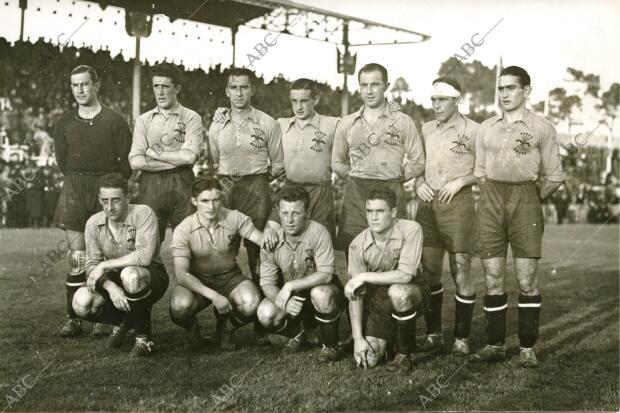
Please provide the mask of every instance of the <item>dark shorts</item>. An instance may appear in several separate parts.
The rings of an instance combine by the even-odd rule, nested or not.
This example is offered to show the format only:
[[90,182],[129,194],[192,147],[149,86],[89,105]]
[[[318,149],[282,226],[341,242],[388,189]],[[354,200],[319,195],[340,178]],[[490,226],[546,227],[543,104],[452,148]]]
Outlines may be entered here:
[[466,187],[456,194],[450,203],[444,203],[440,201],[436,195],[431,202],[420,201],[416,217],[416,221],[420,224],[423,230],[423,246],[427,247],[442,248],[452,253],[468,253],[470,250],[470,238],[475,216],[475,207],[471,187]]
[[223,188],[223,203],[226,208],[237,210],[250,217],[255,227],[262,231],[264,228],[271,211],[271,191],[267,174],[260,174],[258,175],[248,175],[240,177],[232,177],[220,175],[218,178]]
[[98,199],[98,184],[100,175],[93,175],[68,173],[65,177],[63,185],[60,192],[54,218],[54,225],[60,229],[80,232],[84,232],[86,221],[93,215],[101,210],[101,206]]
[[477,207],[476,220],[471,247],[472,252],[484,259],[491,258],[506,257],[508,244],[510,244],[514,258],[540,258],[542,239],[544,228],[544,219],[537,187],[534,182],[516,183],[508,183],[493,181],[489,181],[481,185],[480,199]]
[[[149,295],[144,301],[148,304],[154,304],[162,298],[168,288],[169,282],[169,277],[163,264],[153,262],[145,267],[149,271],[150,277],[150,284],[149,284],[151,291]],[[114,270],[106,273],[109,280],[110,280],[122,288],[123,286],[120,276],[122,270]],[[110,300],[109,295],[106,290],[98,288],[97,291],[109,301]]]
[[197,277],[204,285],[222,295],[229,298],[234,289],[243,282],[251,279],[245,277],[238,267],[224,273],[213,276],[206,276],[198,275]]
[[[302,298],[304,301],[301,312],[299,314],[296,318],[303,320],[314,319],[316,312],[311,300],[311,289],[307,290],[294,292],[290,296],[296,296]],[[338,301],[342,308],[344,301],[344,288],[342,284],[336,275],[334,275],[331,283],[326,285],[332,285],[336,287],[338,291]],[[282,282],[279,286],[281,288],[283,284]]]
[[[307,184],[297,183],[286,179],[285,187],[294,186],[301,186],[309,193],[310,197],[309,215],[310,219],[315,221],[326,227],[331,237],[333,243],[335,239],[336,227],[334,205],[334,199],[333,190],[331,186],[331,182],[323,184]],[[277,208],[272,209],[269,219],[279,223],[280,221]]]
[[[364,336],[369,336],[383,339],[389,342],[393,342],[395,331],[395,324],[392,315],[392,304],[388,294],[389,286],[377,286],[367,285],[367,292],[364,296],[364,315],[363,332]],[[417,309],[415,319],[424,315],[430,304],[430,288],[425,284],[411,283],[420,290],[421,296],[421,302]]]
[[168,171],[150,172],[142,172],[140,177],[138,194],[133,203],[147,205],[152,208],[157,217],[160,240],[163,241],[168,223],[169,221],[173,229],[185,218],[195,212],[195,208],[191,201],[191,192],[194,179],[193,171],[189,168],[177,168]]
[[335,249],[347,252],[349,245],[356,236],[368,227],[366,216],[365,202],[367,193],[376,188],[388,188],[393,190],[397,196],[398,218],[406,218],[406,205],[404,201],[404,190],[401,182],[396,182],[357,178],[351,177],[346,185],[344,192],[343,206],[338,225],[338,233],[335,245]]

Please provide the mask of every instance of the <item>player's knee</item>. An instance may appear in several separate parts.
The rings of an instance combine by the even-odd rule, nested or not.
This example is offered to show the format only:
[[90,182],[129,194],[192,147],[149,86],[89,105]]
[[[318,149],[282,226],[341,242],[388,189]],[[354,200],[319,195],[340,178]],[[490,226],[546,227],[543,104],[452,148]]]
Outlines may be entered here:
[[392,284],[388,289],[388,295],[392,304],[393,308],[397,311],[406,311],[415,307],[417,302],[420,302],[419,297],[420,293],[418,287],[408,285],[400,284]]
[[93,296],[86,287],[80,287],[75,293],[73,297],[72,306],[77,316],[81,318],[86,318],[90,315],[93,303]]
[[244,315],[249,316],[256,313],[258,307],[260,303],[260,299],[259,295],[253,292],[247,292],[242,294],[238,303],[236,307],[238,311]]
[[315,287],[311,289],[310,294],[313,305],[319,312],[327,313],[332,311],[336,309],[338,305],[336,292],[334,288],[327,285],[321,285]]
[[149,272],[145,269],[141,269],[135,266],[124,267],[120,274],[120,278],[124,288],[127,293],[131,294],[135,294],[145,290],[149,288],[150,282],[150,276]]
[[537,285],[537,283],[532,281],[533,280],[519,280],[519,284],[520,292],[523,295],[529,296],[532,295],[538,295],[539,293]]
[[257,318],[260,323],[266,327],[270,327],[274,325],[278,310],[268,299],[264,299],[259,305],[256,311]]
[[192,297],[188,295],[184,294],[178,294],[176,289],[171,296],[170,305],[170,313],[173,318],[183,319],[191,317],[193,315],[191,310],[192,306]]

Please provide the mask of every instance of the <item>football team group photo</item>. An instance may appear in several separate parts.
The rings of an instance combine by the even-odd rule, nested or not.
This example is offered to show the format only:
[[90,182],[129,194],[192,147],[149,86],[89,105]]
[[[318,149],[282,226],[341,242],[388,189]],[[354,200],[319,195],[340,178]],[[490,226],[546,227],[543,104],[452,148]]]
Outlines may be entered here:
[[[0,5],[1,20],[13,28],[0,31],[0,119],[2,139],[0,270],[3,286],[1,385],[6,411],[224,411],[618,410],[619,406],[619,167],[620,60],[576,42],[579,52],[549,51],[549,65],[536,52],[514,51],[523,30],[522,48],[536,48],[528,39],[543,35],[535,17],[531,29],[517,23],[521,15],[550,16],[550,6],[512,1],[513,13],[477,0],[471,5],[484,15],[457,30],[449,10],[477,14],[454,0],[424,12],[432,22],[405,23],[425,2],[396,1],[390,4],[331,5],[324,1],[253,1],[119,2],[19,0]],[[558,14],[584,12],[583,19],[595,32],[591,16],[618,22],[620,7],[611,1],[595,5],[571,4]],[[414,51],[453,29],[459,47],[415,57]],[[333,35],[338,46],[337,68],[320,47]],[[569,29],[553,23],[559,42]],[[211,52],[210,64],[193,64]]]

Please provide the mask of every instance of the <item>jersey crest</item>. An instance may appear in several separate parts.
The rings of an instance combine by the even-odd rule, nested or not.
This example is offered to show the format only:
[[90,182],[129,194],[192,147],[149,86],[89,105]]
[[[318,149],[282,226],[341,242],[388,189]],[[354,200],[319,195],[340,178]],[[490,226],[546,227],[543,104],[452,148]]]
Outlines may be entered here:
[[304,261],[306,265],[307,268],[313,271],[316,271],[316,264],[314,258],[314,251],[312,248],[308,248],[305,250],[306,256],[306,257]]
[[324,132],[320,131],[315,131],[315,138],[311,139],[314,144],[309,148],[312,150],[316,152],[322,152],[323,150],[323,145],[325,145],[325,141],[324,139],[326,135]]
[[384,141],[387,145],[394,147],[396,147],[402,144],[401,131],[393,124],[391,124],[385,134],[389,137]]
[[459,155],[463,155],[469,152],[469,150],[467,146],[468,141],[469,143],[469,138],[465,135],[458,134],[457,136],[457,140],[451,142],[455,145],[450,148],[451,152],[456,154]]
[[253,128],[254,132],[254,134],[250,135],[253,140],[250,144],[254,148],[258,149],[262,148],[266,146],[266,133],[260,128],[255,128],[257,127]]
[[531,146],[529,142],[529,141],[533,139],[532,135],[526,132],[520,132],[521,138],[515,140],[518,144],[513,148],[515,152],[519,155],[527,155],[531,150]]
[[136,234],[136,230],[134,227],[130,227],[127,232],[128,236],[127,240],[126,241],[129,250],[134,251],[135,249]]
[[177,126],[174,130],[173,141],[177,142],[178,143],[184,143],[185,141],[186,129],[186,124],[183,122],[177,122]]

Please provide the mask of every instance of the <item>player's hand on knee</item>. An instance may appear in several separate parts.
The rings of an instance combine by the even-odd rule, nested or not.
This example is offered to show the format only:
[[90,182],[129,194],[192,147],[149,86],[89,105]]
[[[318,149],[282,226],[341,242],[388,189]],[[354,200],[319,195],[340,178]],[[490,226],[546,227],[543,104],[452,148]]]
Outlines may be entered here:
[[222,107],[218,107],[215,112],[213,116],[213,122],[220,123],[224,123],[226,119],[226,115],[228,111],[228,108]]
[[227,298],[222,295],[219,295],[213,299],[213,303],[215,307],[220,314],[227,314],[232,311],[232,306]]
[[285,283],[278,293],[276,297],[275,303],[274,303],[279,309],[286,310],[287,303],[292,293],[288,283]]
[[420,198],[421,199],[426,202],[430,202],[433,200],[434,196],[434,192],[430,186],[423,180],[419,180],[419,184],[417,180],[416,183],[416,192],[417,194]]
[[286,313],[294,317],[298,316],[303,306],[303,301],[299,300],[299,297],[295,296],[291,297],[286,304],[285,309]]
[[115,308],[119,310],[119,311],[128,312],[130,311],[130,307],[129,302],[122,289],[115,285],[107,290],[109,294],[111,300]]
[[366,370],[368,367],[368,357],[375,357],[376,355],[374,347],[364,338],[360,338],[362,339],[354,340],[354,356],[357,367],[362,367]]
[[96,284],[99,279],[104,275],[104,271],[102,267],[98,264],[89,274],[88,278],[87,279],[87,287],[90,292],[93,293],[96,291]]
[[358,289],[364,285],[364,282],[359,275],[350,279],[345,286],[344,293],[347,299],[354,302],[357,298],[357,293]]

